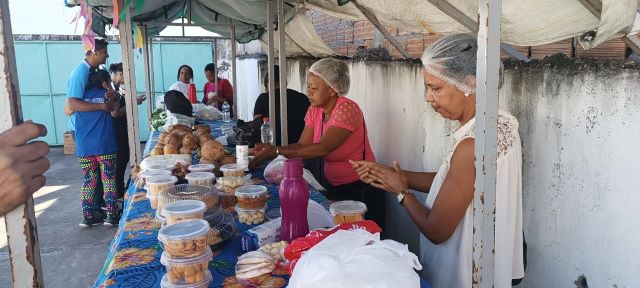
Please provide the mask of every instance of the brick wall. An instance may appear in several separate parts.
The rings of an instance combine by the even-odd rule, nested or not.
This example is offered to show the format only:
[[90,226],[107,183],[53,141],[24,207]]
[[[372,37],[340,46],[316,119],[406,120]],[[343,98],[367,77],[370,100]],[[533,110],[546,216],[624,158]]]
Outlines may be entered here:
[[[331,49],[338,55],[352,57],[358,47],[373,48],[380,44],[387,49],[393,58],[402,58],[400,52],[378,32],[374,25],[367,21],[354,21],[344,20],[315,11],[308,11],[307,15],[311,20],[317,32]],[[419,58],[424,48],[437,39],[440,36],[430,36],[423,34],[409,33],[390,26],[386,26],[387,30],[396,38],[412,57]],[[593,49],[583,50],[580,45],[576,44],[575,56],[580,57],[601,58],[619,60],[624,60],[626,47],[622,39],[615,39],[606,42]],[[551,54],[563,53],[571,57],[572,51],[572,40],[568,39],[555,43],[530,47],[513,47],[525,55],[529,54],[532,59],[541,59]],[[503,58],[509,56],[503,54]]]

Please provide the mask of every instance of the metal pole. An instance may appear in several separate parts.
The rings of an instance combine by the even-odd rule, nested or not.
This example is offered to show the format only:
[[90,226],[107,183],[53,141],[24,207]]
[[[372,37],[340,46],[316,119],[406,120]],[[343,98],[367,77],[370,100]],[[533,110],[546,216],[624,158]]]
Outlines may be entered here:
[[231,29],[231,40],[232,58],[231,62],[232,68],[232,74],[233,96],[233,103],[234,103],[232,107],[235,118],[238,119],[238,111],[237,106],[238,108],[237,93],[237,81],[236,66],[237,46],[235,38],[236,38],[235,27],[236,26],[232,26]]
[[[274,58],[274,46],[273,20],[274,5],[273,0],[267,0],[267,13],[268,51],[267,55],[268,59],[267,66],[268,64],[268,79],[269,85],[268,89],[269,97],[269,112],[270,122],[273,123],[272,119],[275,119],[276,115],[275,108],[275,82],[274,67],[275,63]],[[275,125],[271,124],[272,135],[276,136],[275,135]],[[272,139],[272,144],[274,144],[275,136]]]
[[476,174],[474,200],[473,204],[474,220],[472,281],[473,287],[494,287],[495,227],[496,189],[497,145],[498,90],[499,86],[500,44],[501,0],[479,0],[478,10],[479,20],[476,83],[476,91],[475,162]]
[[288,107],[287,94],[287,75],[286,52],[285,29],[286,24],[285,19],[284,0],[278,0],[278,12],[279,46],[279,74],[280,104],[280,120],[281,126],[279,127],[281,132],[281,145],[289,145],[288,136],[288,124],[287,111]]
[[[25,204],[20,205],[15,209],[4,215],[7,234],[8,247],[13,281],[13,287],[44,287],[43,274],[42,268],[33,198],[29,197]],[[10,12],[8,0],[0,0],[0,72],[0,95],[0,132],[22,123],[22,114],[20,102],[20,93],[15,58],[15,52],[10,17]]]
[[154,71],[155,67],[154,62],[153,41],[153,37],[148,37],[148,41],[149,41],[148,45],[149,51],[148,49],[149,57],[149,63],[150,87],[149,92],[150,90],[150,96],[147,101],[149,106],[152,107],[152,112],[155,105],[155,75]]
[[406,58],[412,58],[410,54],[406,50],[388,31],[379,21],[376,16],[363,6],[355,0],[351,0],[350,2],[372,23],[399,52]]
[[[123,69],[123,74],[126,80],[126,89],[129,93],[125,97],[128,134],[128,140],[130,151],[130,164],[134,165],[140,161],[142,156],[140,144],[139,117],[138,113],[136,96],[137,92],[136,88],[134,59],[132,47],[133,40],[131,16],[130,9],[126,9],[124,22],[122,18],[119,27],[119,31],[121,44]],[[118,0],[122,2],[123,0]]]
[[218,76],[219,74],[217,62],[218,55],[217,46],[217,39],[214,39],[213,44],[213,51],[212,56],[215,69],[215,78],[214,82],[216,94],[216,96],[220,96],[220,91],[218,91]]
[[[151,99],[151,85],[152,87],[151,80],[150,72],[149,53],[149,48],[147,34],[147,27],[143,26],[142,32],[143,44],[142,51],[143,49],[143,59],[145,82],[146,89],[145,94],[147,99]],[[152,106],[148,101],[147,106],[147,117],[150,124],[150,120],[151,122]]]

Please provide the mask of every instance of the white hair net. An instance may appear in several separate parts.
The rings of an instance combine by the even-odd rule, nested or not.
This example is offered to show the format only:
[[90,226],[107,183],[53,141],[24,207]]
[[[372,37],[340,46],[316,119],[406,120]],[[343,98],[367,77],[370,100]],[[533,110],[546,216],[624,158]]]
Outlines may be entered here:
[[[425,70],[429,73],[456,87],[467,95],[475,94],[476,88],[475,76],[476,74],[477,50],[477,38],[470,34],[454,34],[456,35],[445,36],[439,39],[427,47],[423,53],[421,59]],[[500,78],[502,81],[502,65],[501,63]]]
[[343,61],[332,58],[325,58],[316,62],[309,68],[309,72],[321,78],[334,90],[341,96],[348,94],[350,83],[349,68],[347,64]]

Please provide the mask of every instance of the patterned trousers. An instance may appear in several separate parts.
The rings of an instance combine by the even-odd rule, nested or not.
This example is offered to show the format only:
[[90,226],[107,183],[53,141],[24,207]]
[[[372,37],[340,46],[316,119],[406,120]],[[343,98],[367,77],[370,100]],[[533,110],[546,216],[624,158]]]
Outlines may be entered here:
[[81,200],[84,218],[88,218],[92,217],[95,210],[96,188],[98,179],[101,179],[104,193],[103,197],[108,215],[116,215],[117,211],[116,179],[116,154],[109,154],[107,155],[97,155],[78,158],[83,172],[84,181],[81,190]]

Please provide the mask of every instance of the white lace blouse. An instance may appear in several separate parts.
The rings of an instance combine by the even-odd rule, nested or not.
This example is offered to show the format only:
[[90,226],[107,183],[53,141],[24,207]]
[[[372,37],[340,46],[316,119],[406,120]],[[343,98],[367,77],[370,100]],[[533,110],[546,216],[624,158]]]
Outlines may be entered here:
[[[522,155],[517,120],[507,112],[499,111],[498,116],[498,145],[496,203],[494,287],[511,287],[511,279],[524,277],[523,257],[522,202]],[[473,203],[472,202],[467,209],[464,216],[452,235],[446,242],[436,245],[422,234],[420,238],[420,260],[423,265],[422,275],[434,288],[449,287],[472,287]],[[452,134],[455,141],[446,159],[439,169],[432,185],[425,204],[431,210],[449,170],[452,155],[459,143],[466,138],[475,138],[475,117]]]

